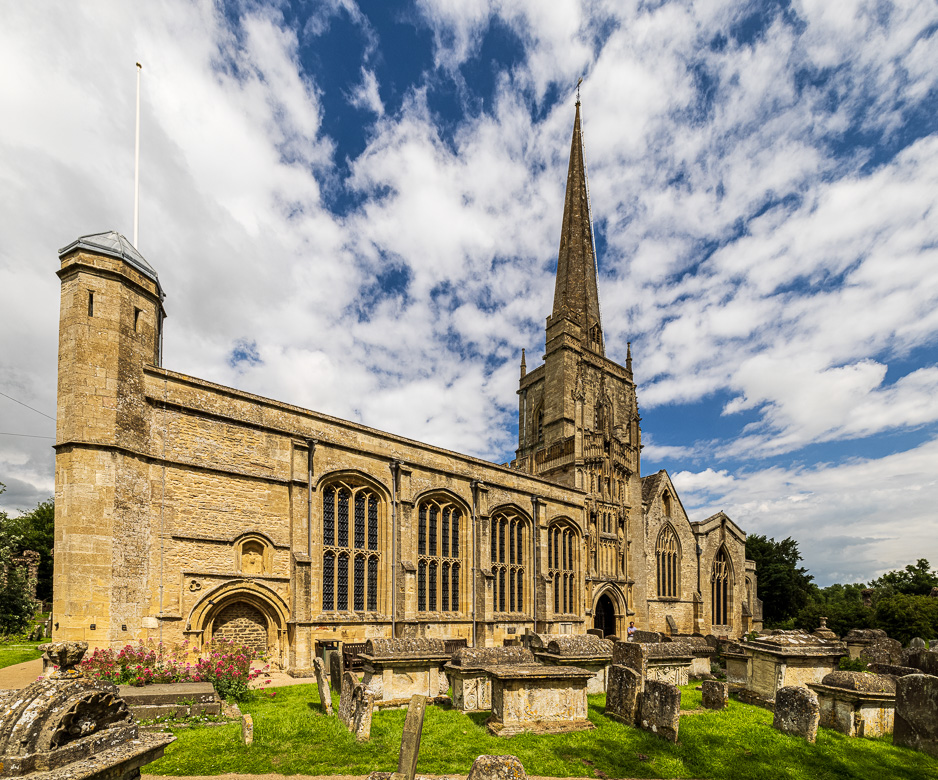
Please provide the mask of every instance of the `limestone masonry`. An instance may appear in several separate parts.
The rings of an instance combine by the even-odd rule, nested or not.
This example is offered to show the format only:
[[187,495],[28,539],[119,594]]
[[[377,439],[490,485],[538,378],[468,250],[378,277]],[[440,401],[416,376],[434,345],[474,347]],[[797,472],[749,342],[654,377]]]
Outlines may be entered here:
[[55,639],[87,641],[91,647],[119,647],[135,639],[189,640],[198,648],[216,636],[243,640],[286,669],[309,670],[326,643],[355,643],[380,638],[467,639],[470,646],[494,646],[526,633],[583,634],[589,629],[625,638],[628,626],[669,635],[712,634],[736,637],[761,625],[755,565],[745,559],[745,533],[724,513],[691,523],[666,471],[640,476],[641,428],[630,350],[623,366],[606,357],[577,103],[563,216],[553,311],[547,319],[544,363],[529,372],[521,361],[518,450],[511,465],[499,465],[168,370],[162,366],[163,289],[154,268],[117,232],[86,236],[62,249],[56,461]]

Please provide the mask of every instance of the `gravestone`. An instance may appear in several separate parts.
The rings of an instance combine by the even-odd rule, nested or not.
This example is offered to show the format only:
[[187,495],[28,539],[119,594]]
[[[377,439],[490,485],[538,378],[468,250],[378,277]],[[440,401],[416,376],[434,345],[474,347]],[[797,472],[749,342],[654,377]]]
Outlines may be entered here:
[[347,727],[350,727],[353,703],[352,699],[355,689],[358,684],[354,675],[350,671],[343,674],[340,693],[339,718]]
[[800,686],[787,686],[777,689],[776,694],[773,724],[774,728],[785,733],[804,738],[811,743],[815,743],[820,716],[820,709],[817,695],[807,688]]
[[244,745],[249,745],[253,744],[253,738],[254,730],[253,719],[251,715],[247,713],[243,713],[241,720],[241,739]]
[[331,653],[329,661],[330,667],[329,669],[331,685],[340,687],[344,671],[342,654],[339,650]]
[[916,674],[900,678],[896,684],[896,698],[893,740],[893,744],[908,747],[938,758],[938,677],[924,674]]
[[678,737],[680,714],[680,689],[670,683],[646,679],[641,697],[641,710],[639,727],[644,730],[652,732],[673,743],[677,743]]
[[351,699],[351,707],[349,729],[354,735],[358,741],[368,741],[370,737],[370,732],[375,701],[375,693],[361,684],[357,684],[354,689]]
[[655,643],[662,642],[664,639],[663,633],[640,630],[636,629],[633,633],[632,638],[632,642],[643,643]]
[[933,676],[938,676],[938,653],[927,650],[916,650],[909,653],[907,662],[908,666],[917,669],[920,673]]
[[909,641],[908,650],[922,650],[927,649],[927,644],[921,637],[915,637]]
[[702,684],[702,706],[707,709],[717,710],[721,710],[726,708],[728,700],[728,684],[724,682],[714,681],[704,681]]
[[643,679],[637,670],[623,665],[612,665],[609,670],[605,713],[611,718],[627,725],[634,726],[638,721],[640,697],[643,686]]
[[408,780],[414,780],[419,753],[423,724],[427,701],[427,697],[422,695],[413,695],[408,708],[403,729],[398,766],[398,775],[404,777]]
[[314,659],[314,667],[320,699],[323,707],[326,714],[331,715],[333,714],[330,685],[326,675],[325,665],[322,659],[318,657]]
[[647,672],[647,650],[641,643],[633,642],[616,642],[613,647],[612,663],[615,665],[621,665],[636,670],[643,680]]
[[489,755],[481,755],[474,761],[469,774],[467,780],[526,780],[526,774],[522,764],[516,756],[501,755],[497,756]]
[[887,636],[877,636],[860,653],[861,658],[866,659],[868,663],[877,663],[901,665],[903,662],[903,647],[899,641],[892,639]]

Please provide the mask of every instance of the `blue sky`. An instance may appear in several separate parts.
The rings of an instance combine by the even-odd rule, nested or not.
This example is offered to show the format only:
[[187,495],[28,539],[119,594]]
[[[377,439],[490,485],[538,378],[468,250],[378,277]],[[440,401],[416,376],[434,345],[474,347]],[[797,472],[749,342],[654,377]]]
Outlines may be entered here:
[[644,432],[643,474],[667,468],[693,521],[723,509],[747,531],[796,539],[818,583],[862,581],[925,556],[938,566],[938,228],[938,12],[934,2],[497,2],[186,2],[38,2],[5,5],[0,30],[0,223],[0,393],[0,508],[26,509],[53,493],[53,456],[53,422],[7,397],[54,416],[58,302],[56,250],[82,234],[112,229],[132,235],[134,61],[143,62],[140,251],[157,270],[168,295],[165,366],[499,462],[511,459],[516,439],[516,389],[521,348],[538,364],[551,303],[576,84],[579,77],[607,352],[621,362],[631,340]]

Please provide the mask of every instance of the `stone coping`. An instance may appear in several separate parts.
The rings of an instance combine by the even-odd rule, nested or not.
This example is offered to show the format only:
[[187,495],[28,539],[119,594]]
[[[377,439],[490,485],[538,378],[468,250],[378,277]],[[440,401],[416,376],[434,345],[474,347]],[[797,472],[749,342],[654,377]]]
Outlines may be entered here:
[[819,695],[824,695],[844,701],[850,701],[858,703],[867,702],[881,704],[895,704],[896,692],[859,691],[846,688],[808,682],[807,687]]
[[491,647],[489,648],[462,648],[453,655],[452,660],[447,666],[464,669],[481,669],[485,667],[496,665],[507,665],[530,664],[535,663],[535,658],[531,651],[522,647]]
[[531,664],[527,665],[488,666],[486,670],[491,677],[501,680],[552,679],[588,679],[594,677],[594,672],[586,669],[570,666],[554,666],[543,664]]
[[399,666],[413,666],[418,664],[439,665],[449,661],[451,657],[450,654],[445,653],[441,654],[402,655],[390,656],[375,656],[361,652],[358,657],[366,664],[370,665],[373,669],[379,667],[385,668]]
[[591,654],[581,655],[574,655],[560,654],[547,651],[537,650],[533,654],[539,659],[549,659],[553,662],[563,665],[580,663],[587,664],[597,664],[606,665],[610,663],[612,658],[611,652],[606,655],[595,655]]
[[123,777],[126,773],[151,763],[162,756],[166,747],[176,740],[175,736],[167,733],[147,731],[113,748],[80,759],[52,770],[31,772],[22,776],[31,780],[82,780],[93,777],[118,778]]

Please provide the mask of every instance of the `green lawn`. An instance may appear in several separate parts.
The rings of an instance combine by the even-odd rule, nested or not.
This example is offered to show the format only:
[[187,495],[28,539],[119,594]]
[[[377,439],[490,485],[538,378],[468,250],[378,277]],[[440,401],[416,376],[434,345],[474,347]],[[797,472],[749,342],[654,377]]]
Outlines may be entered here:
[[16,644],[4,645],[0,645],[0,668],[4,668],[10,666],[23,662],[40,658],[42,654],[37,648],[42,642],[37,641],[35,642],[17,642]]
[[[483,727],[488,713],[465,715],[437,707],[427,707],[418,768],[420,774],[467,774],[474,759],[481,754],[509,754],[519,756],[528,775],[610,778],[634,777],[739,778],[817,780],[838,778],[938,780],[938,760],[891,744],[891,739],[851,739],[821,728],[815,746],[771,729],[772,714],[766,710],[732,701],[724,712],[699,711],[682,716],[678,746],[604,717],[604,695],[589,697],[590,719],[597,727],[594,731],[550,736],[519,735],[511,738],[494,738]],[[367,775],[370,771],[395,771],[405,710],[375,712],[370,742],[358,744],[337,718],[322,714],[315,684],[277,689],[274,699],[263,696],[241,708],[254,718],[254,744],[249,748],[240,743],[240,725],[177,729],[178,741],[168,748],[164,757],[145,768],[147,774],[179,775],[250,774]],[[700,695],[691,684],[682,690],[682,707],[687,711],[700,709]]]

